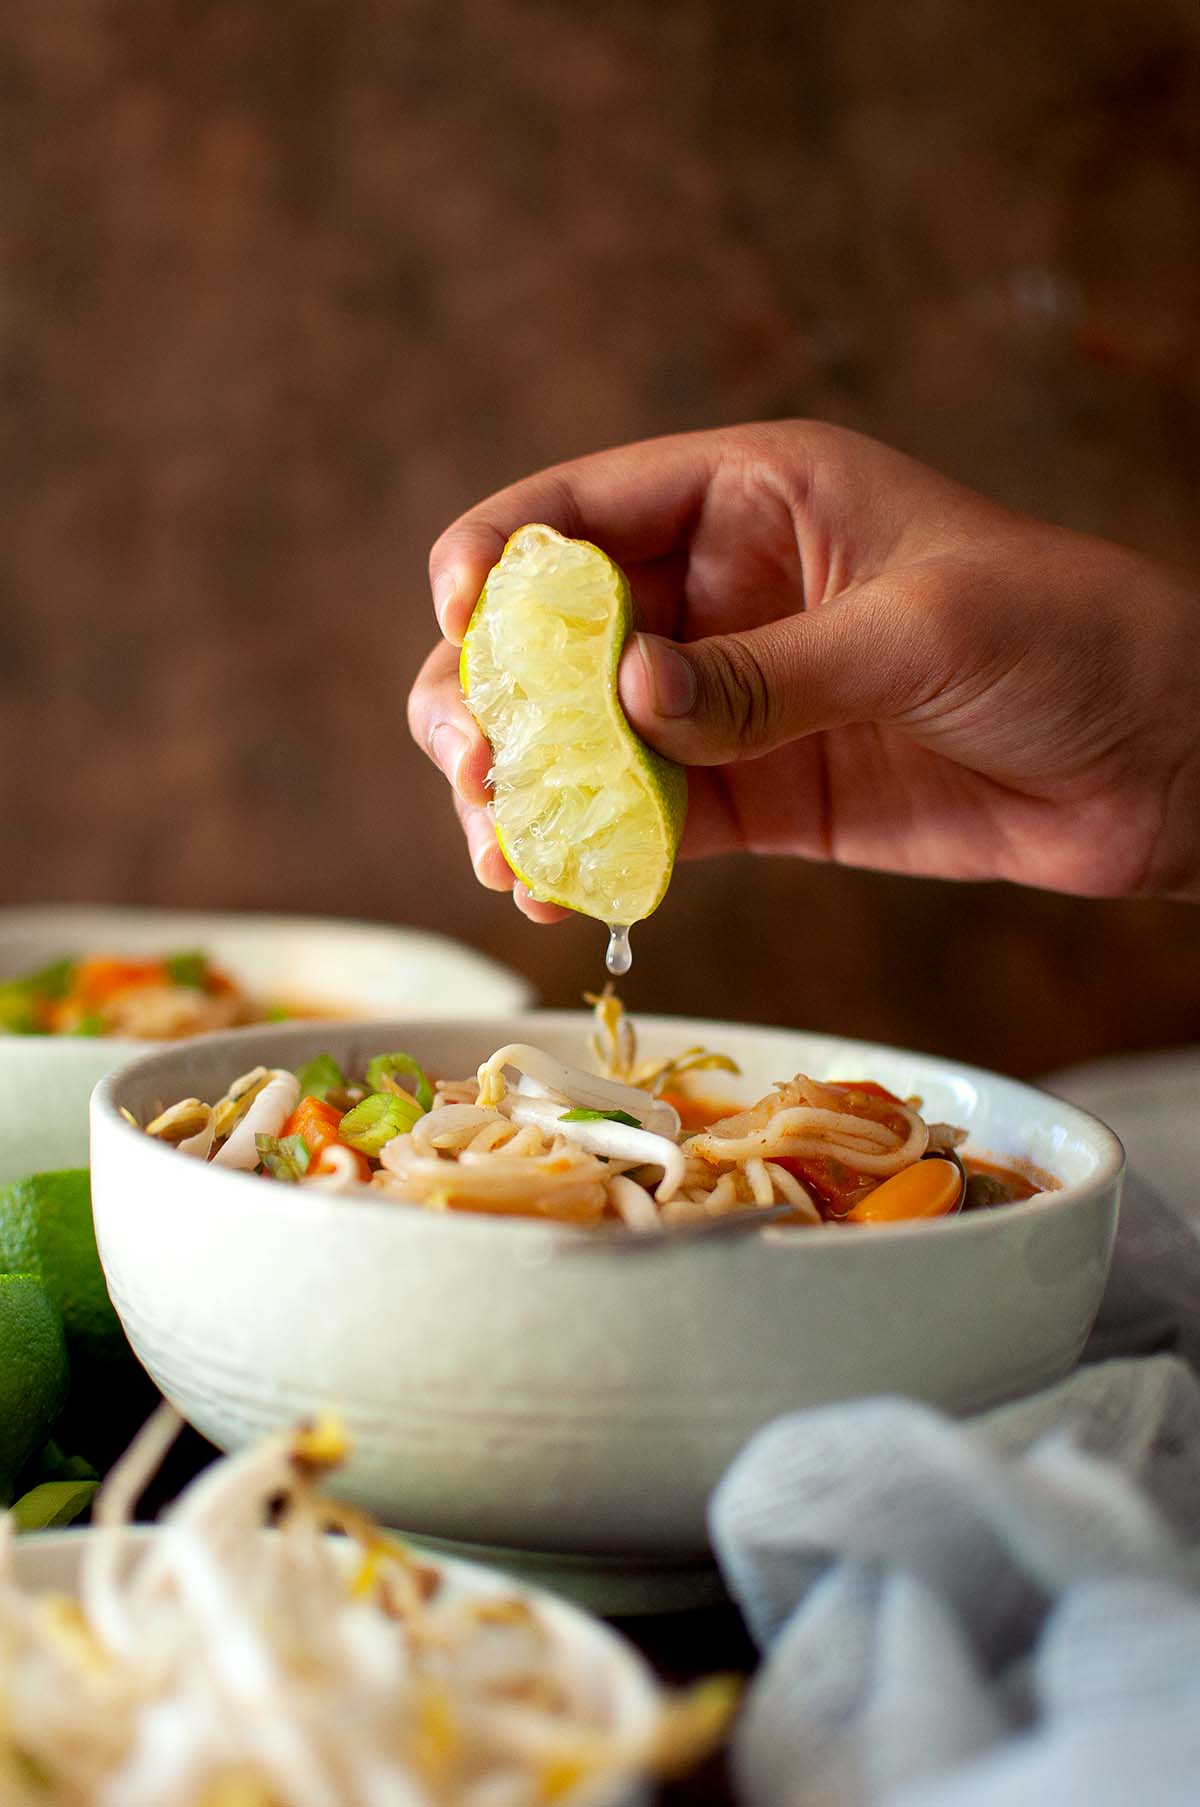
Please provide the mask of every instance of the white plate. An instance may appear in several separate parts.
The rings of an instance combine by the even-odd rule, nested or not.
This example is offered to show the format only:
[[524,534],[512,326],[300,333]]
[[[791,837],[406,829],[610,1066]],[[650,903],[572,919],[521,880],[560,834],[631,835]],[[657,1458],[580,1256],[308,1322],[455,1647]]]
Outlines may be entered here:
[[[347,1018],[444,1017],[524,1008],[532,999],[527,981],[472,949],[440,936],[407,928],[322,918],[69,905],[0,909],[0,980],[17,977],[62,956],[107,953],[143,956],[199,948],[256,996],[289,998]],[[0,1034],[0,1182],[34,1172],[87,1164],[87,1100],[94,1085],[106,1072],[159,1044],[122,1038],[29,1037]]]

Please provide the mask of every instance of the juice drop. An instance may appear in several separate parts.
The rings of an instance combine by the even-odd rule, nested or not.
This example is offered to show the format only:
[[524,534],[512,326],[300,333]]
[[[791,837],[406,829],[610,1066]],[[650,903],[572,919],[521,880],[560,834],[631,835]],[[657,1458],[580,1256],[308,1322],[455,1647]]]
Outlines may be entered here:
[[615,976],[623,976],[630,971],[632,963],[628,926],[609,924],[609,942],[606,957],[606,967],[609,973]]

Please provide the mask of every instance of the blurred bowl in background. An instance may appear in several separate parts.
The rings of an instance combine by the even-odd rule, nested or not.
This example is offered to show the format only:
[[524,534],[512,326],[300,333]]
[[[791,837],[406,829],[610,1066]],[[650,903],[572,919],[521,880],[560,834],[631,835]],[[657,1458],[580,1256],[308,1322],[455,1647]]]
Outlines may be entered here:
[[[532,989],[523,978],[468,947],[436,935],[407,928],[322,918],[102,906],[51,905],[0,909],[0,982],[23,975],[63,956],[105,955],[160,956],[183,950],[201,950],[257,998],[285,1000],[323,1015],[349,1019],[446,1016],[517,1010],[531,1003]],[[120,1037],[33,1036],[0,1033],[0,1183],[31,1172],[83,1165],[87,1162],[87,1101],[102,1075],[159,1043]]]
[[971,1411],[1053,1381],[1075,1363],[1100,1301],[1115,1231],[1123,1156],[1115,1136],[1082,1112],[1026,1085],[937,1058],[823,1036],[679,1018],[638,1019],[639,1051],[661,1057],[700,1043],[734,1056],[742,1077],[697,1075],[699,1094],[747,1102],[799,1070],[820,1078],[874,1078],[902,1096],[921,1095],[927,1117],[965,1126],[974,1154],[1032,1162],[1062,1181],[1062,1189],[966,1216],[851,1230],[774,1227],[722,1241],[670,1241],[638,1253],[591,1245],[587,1233],[543,1220],[445,1212],[279,1184],[184,1157],[128,1124],[185,1095],[216,1100],[236,1075],[259,1062],[291,1068],[325,1048],[351,1073],[382,1048],[403,1046],[438,1077],[466,1075],[503,1043],[528,1041],[586,1066],[590,1014],[547,1013],[453,1022],[411,1021],[382,1026],[298,1024],[209,1037],[144,1057],[103,1081],[92,1099],[92,1171],[96,1235],[112,1299],[135,1350],[163,1391],[204,1434],[227,1450],[330,1405],[344,1417],[354,1449],[342,1490],[406,1532],[470,1547],[503,1547],[503,1562],[619,1612],[701,1597],[711,1584],[705,1518],[708,1494],[748,1436],[781,1412],[844,1398],[898,1391],[955,1411]]

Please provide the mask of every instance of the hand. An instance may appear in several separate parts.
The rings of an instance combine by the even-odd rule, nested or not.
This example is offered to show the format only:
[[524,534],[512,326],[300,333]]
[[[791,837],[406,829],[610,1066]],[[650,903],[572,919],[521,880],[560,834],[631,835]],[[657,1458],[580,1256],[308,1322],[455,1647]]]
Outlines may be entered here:
[[[628,573],[639,631],[626,646],[619,672],[620,699],[632,724],[647,742],[692,769],[684,857],[746,849],[945,878],[1007,880],[1090,896],[1149,892],[1200,897],[1200,583],[1124,549],[1010,512],[886,447],[836,427],[782,422],[661,439],[590,456],[518,482],[467,513],[437,540],[429,567],[443,643],[428,659],[409,698],[410,730],[450,779],[477,877],[494,890],[514,886],[486,813],[489,752],[460,697],[456,652],[485,576],[516,526],[535,520],[602,545]],[[517,886],[517,903],[535,920],[554,920],[564,913],[535,903]]]

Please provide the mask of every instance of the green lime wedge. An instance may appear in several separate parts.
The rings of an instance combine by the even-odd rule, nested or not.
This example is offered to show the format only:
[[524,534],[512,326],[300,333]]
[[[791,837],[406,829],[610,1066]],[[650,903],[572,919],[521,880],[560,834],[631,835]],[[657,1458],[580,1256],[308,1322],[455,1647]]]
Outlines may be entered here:
[[109,1297],[96,1246],[87,1169],[39,1173],[0,1187],[0,1274],[24,1272],[39,1276],[60,1316],[71,1361],[70,1397],[59,1428],[59,1440],[72,1451],[84,1454],[101,1469],[119,1453],[153,1406],[158,1394],[134,1356]]
[[686,812],[686,775],[638,739],[619,706],[617,668],[631,624],[630,586],[610,556],[589,542],[569,539],[546,526],[531,523],[514,532],[485,584],[464,638],[459,674],[467,703],[493,751],[492,779],[497,837],[508,864],[534,897],[619,926],[645,919],[661,902],[670,880]]
[[124,1333],[110,1301],[99,1260],[92,1221],[89,1176],[86,1168],[36,1174],[0,1187],[0,1272],[35,1272],[42,1277],[61,1314],[64,1329],[73,1354],[107,1356],[126,1347]]
[[68,1358],[59,1314],[41,1277],[26,1273],[0,1275],[0,1504],[10,1503],[14,1482],[27,1461],[42,1444],[65,1401],[68,1381]]

